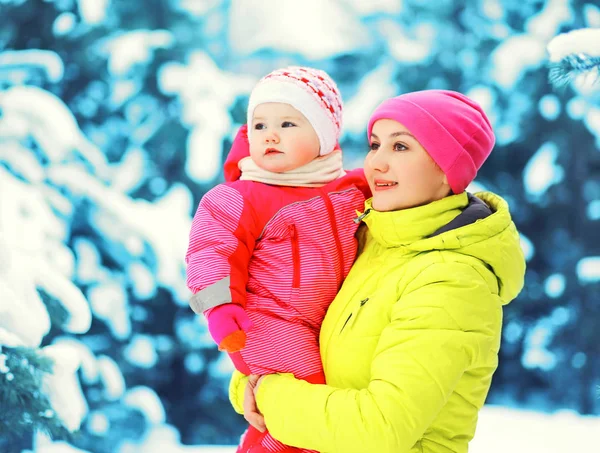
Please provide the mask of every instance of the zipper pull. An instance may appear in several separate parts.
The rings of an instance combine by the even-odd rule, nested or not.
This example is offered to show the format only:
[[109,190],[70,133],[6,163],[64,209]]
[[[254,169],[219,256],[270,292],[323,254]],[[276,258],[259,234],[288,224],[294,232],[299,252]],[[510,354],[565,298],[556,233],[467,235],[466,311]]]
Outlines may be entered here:
[[369,207],[364,213],[357,217],[352,220],[357,224],[358,224],[370,213],[371,209]]

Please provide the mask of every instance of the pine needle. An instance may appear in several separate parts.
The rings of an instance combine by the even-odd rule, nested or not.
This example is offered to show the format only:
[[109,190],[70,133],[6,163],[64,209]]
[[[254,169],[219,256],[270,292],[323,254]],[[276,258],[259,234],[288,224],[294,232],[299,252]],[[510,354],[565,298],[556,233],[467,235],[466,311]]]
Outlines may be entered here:
[[595,73],[595,79],[592,83],[596,83],[600,78],[600,57],[593,57],[583,53],[578,54],[572,54],[568,55],[557,62],[550,63],[549,68],[549,80],[552,85],[557,88],[563,87],[573,82],[579,76],[587,73],[591,74]]

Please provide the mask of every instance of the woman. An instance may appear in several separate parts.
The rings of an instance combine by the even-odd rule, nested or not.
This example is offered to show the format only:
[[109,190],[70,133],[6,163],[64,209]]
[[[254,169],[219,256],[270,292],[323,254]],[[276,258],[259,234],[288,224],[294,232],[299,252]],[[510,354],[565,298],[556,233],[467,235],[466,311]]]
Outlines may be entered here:
[[503,307],[518,295],[523,286],[525,263],[517,232],[505,200],[491,193],[468,194],[465,190],[494,147],[494,136],[488,118],[476,103],[457,92],[430,90],[402,95],[381,103],[367,124],[371,151],[365,160],[365,173],[374,195],[358,218],[367,226],[359,229],[360,246],[358,258],[326,315],[320,334],[320,347],[327,385],[315,385],[295,379],[292,375],[269,375],[248,380],[240,374],[234,375],[230,387],[232,403],[240,413],[243,407],[252,426],[245,439],[259,437],[265,424],[272,436],[286,444],[325,452],[426,453],[466,452],[498,362]]

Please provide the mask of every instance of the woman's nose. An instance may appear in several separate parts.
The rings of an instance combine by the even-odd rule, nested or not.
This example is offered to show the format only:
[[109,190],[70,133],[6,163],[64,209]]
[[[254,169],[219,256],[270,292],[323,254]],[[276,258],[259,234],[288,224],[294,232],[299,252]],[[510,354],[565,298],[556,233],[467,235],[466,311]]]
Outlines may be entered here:
[[388,171],[389,165],[387,157],[384,151],[380,150],[372,155],[369,160],[369,164],[373,169],[384,173]]

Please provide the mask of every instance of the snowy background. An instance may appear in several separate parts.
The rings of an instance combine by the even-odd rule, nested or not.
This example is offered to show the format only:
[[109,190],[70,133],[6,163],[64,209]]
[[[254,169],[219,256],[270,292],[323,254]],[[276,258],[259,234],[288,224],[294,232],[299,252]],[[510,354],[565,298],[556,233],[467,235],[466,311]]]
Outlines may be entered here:
[[[347,168],[360,167],[367,149],[365,126],[374,107],[386,97],[429,87],[459,90],[478,100],[489,114],[497,134],[497,146],[471,189],[490,189],[507,198],[522,236],[528,262],[526,289],[506,310],[501,362],[473,446],[473,452],[520,451],[567,452],[575,439],[588,447],[579,451],[600,451],[600,240],[600,84],[582,83],[556,90],[547,83],[547,44],[558,33],[585,27],[600,27],[600,7],[581,0],[295,0],[0,0],[0,344],[4,349],[18,347],[38,348],[55,362],[54,373],[43,381],[53,409],[47,416],[59,418],[72,434],[55,442],[42,435],[15,437],[0,431],[0,451],[131,453],[206,451],[184,445],[235,444],[245,425],[229,406],[226,391],[231,366],[209,341],[205,323],[187,307],[184,260],[192,214],[203,192],[222,180],[221,165],[237,128],[244,121],[248,92],[261,75],[287,64],[312,65],[328,71],[339,85],[346,103],[343,145]],[[0,349],[0,388],[15,385],[15,377]]]

